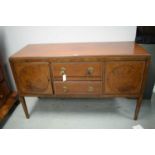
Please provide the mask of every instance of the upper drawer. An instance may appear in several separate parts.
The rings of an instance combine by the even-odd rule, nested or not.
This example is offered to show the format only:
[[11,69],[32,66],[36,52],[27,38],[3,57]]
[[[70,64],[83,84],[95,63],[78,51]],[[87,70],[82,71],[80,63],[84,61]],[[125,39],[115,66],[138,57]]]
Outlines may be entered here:
[[83,62],[80,62],[76,63],[53,63],[52,67],[53,69],[53,76],[56,77],[60,77],[64,74],[65,74],[70,77],[89,77],[87,78],[92,77],[101,77],[102,73],[102,68],[101,70],[102,66],[101,63],[93,62],[88,63]]

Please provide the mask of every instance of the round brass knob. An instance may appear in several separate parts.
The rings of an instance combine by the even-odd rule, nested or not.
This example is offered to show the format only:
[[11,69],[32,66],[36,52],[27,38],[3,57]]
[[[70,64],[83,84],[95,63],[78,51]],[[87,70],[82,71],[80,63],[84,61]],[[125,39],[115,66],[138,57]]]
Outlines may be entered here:
[[94,72],[94,68],[92,67],[88,67],[87,71],[88,75],[90,75]]
[[66,68],[65,67],[61,67],[60,71],[60,75],[61,75],[65,74]]
[[93,92],[94,90],[95,89],[91,86],[88,87],[88,92]]
[[68,90],[67,86],[63,86],[63,91],[65,92],[69,91]]

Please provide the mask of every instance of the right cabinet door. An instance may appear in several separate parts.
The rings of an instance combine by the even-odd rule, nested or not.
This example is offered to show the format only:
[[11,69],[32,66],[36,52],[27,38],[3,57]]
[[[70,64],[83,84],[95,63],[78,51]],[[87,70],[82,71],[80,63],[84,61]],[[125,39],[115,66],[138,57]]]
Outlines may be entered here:
[[107,94],[121,95],[130,94],[139,94],[141,89],[142,79],[143,81],[143,76],[145,65],[145,61],[109,61],[111,62],[106,62],[105,67],[105,76],[104,93]]

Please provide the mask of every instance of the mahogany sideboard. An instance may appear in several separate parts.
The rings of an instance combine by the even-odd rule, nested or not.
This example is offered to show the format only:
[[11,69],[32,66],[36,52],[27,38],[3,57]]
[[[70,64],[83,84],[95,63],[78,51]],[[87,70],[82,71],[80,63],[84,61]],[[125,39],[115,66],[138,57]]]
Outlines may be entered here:
[[111,42],[107,43],[73,43],[51,44],[34,44],[28,45],[10,57],[10,62],[13,74],[19,95],[20,100],[22,104],[26,117],[29,118],[29,114],[27,108],[24,97],[27,96],[49,97],[88,98],[118,97],[129,97],[137,99],[137,103],[135,109],[134,120],[136,120],[141,106],[147,73],[150,60],[150,54],[141,47],[133,42]]

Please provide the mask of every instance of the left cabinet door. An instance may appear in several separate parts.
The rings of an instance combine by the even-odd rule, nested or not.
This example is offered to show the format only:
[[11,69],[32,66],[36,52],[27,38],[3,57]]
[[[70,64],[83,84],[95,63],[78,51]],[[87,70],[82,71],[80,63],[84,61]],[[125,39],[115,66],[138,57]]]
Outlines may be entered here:
[[35,95],[39,94],[42,95],[46,95],[53,94],[51,80],[50,74],[49,63],[47,62],[15,62],[14,64],[15,76],[18,88],[21,94]]

